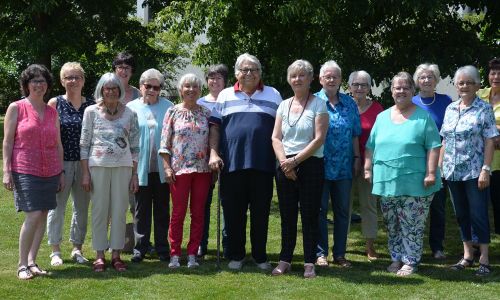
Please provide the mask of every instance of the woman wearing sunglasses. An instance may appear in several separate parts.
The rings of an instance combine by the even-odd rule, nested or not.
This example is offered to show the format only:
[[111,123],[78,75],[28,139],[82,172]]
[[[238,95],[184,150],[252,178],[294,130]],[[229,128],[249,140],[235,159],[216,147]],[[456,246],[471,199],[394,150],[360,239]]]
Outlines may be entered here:
[[128,103],[127,106],[137,113],[140,133],[139,145],[140,151],[137,171],[139,180],[139,189],[135,196],[135,226],[136,242],[131,262],[141,262],[151,246],[150,238],[151,232],[151,220],[153,217],[154,227],[154,246],[160,260],[165,262],[169,257],[169,247],[167,239],[167,232],[169,225],[169,187],[166,181],[162,161],[158,153],[160,145],[163,118],[168,108],[174,105],[168,100],[159,96],[165,81],[164,77],[157,69],[148,69],[139,77],[140,89],[143,96]]

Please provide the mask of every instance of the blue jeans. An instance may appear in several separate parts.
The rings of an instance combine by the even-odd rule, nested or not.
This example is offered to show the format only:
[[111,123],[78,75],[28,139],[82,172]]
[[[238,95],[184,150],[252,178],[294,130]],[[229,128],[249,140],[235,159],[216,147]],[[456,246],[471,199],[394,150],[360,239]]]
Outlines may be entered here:
[[490,232],[488,214],[488,202],[489,188],[481,190],[478,189],[478,178],[464,181],[447,181],[452,197],[452,201],[456,216],[460,229],[461,237],[462,241],[470,241],[473,239],[472,230],[477,237],[479,244],[486,244],[490,243]]
[[332,201],[332,207],[334,216],[333,249],[333,257],[336,258],[345,256],[350,218],[349,214],[350,202],[350,195],[352,184],[352,179],[343,179],[341,180],[325,180],[319,216],[319,231],[317,256],[328,256],[328,232],[327,215],[329,200],[330,198]]

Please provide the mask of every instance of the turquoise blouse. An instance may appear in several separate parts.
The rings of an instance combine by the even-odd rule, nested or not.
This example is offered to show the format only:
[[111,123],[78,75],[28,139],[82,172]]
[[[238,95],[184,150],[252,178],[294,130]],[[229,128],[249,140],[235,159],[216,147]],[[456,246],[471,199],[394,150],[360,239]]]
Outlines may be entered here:
[[429,114],[417,106],[414,112],[406,122],[399,124],[392,123],[391,116],[392,107],[379,114],[377,118],[366,145],[373,153],[372,163],[373,167],[373,194],[386,197],[407,196],[412,196],[416,197],[427,196],[439,190],[442,184],[438,170],[436,176],[436,182],[433,186],[425,188],[423,184],[426,172],[427,156],[428,149],[441,147],[440,137],[435,123]]

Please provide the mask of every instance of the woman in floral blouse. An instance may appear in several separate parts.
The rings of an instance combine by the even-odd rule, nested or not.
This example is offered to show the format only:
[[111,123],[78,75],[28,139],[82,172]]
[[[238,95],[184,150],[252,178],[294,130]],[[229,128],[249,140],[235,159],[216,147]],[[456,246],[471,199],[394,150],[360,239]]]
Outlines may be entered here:
[[479,260],[480,265],[475,274],[479,276],[489,275],[491,271],[488,254],[488,246],[490,242],[490,232],[488,216],[488,198],[490,181],[491,163],[493,158],[494,146],[493,138],[498,135],[492,106],[475,95],[480,86],[480,78],[477,69],[472,66],[464,66],[457,70],[454,77],[454,82],[460,99],[452,103],[447,107],[441,131],[443,139],[443,146],[441,150],[440,161],[445,179],[447,180],[452,197],[455,212],[460,229],[464,249],[464,253],[459,262],[451,266],[452,270],[461,270],[473,266],[474,255],[473,257],[472,232],[477,236],[481,254]]
[[193,74],[186,74],[179,80],[178,89],[182,102],[170,108],[165,115],[159,152],[162,157],[166,174],[166,179],[169,184],[172,197],[172,210],[169,231],[169,240],[171,247],[169,268],[176,268],[180,266],[179,260],[183,234],[183,226],[187,208],[189,202],[191,215],[190,238],[187,247],[188,260],[187,265],[189,269],[199,266],[196,256],[203,232],[205,203],[211,182],[211,175],[208,165],[208,139],[210,110],[196,103],[201,93],[201,80]]

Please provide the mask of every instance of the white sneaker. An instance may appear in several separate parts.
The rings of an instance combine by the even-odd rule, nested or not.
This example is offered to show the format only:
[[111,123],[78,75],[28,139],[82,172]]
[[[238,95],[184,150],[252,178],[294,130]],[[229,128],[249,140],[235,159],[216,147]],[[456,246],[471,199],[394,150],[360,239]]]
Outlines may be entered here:
[[169,261],[168,267],[173,269],[178,268],[180,267],[179,258],[179,256],[175,256],[175,255],[170,258],[170,263]]
[[264,271],[268,271],[272,269],[272,268],[271,264],[267,261],[266,262],[260,263],[256,263],[256,266],[260,269]]
[[51,258],[51,266],[59,266],[63,265],[63,261],[61,257],[61,253],[59,252],[52,252],[49,257]]
[[434,252],[433,256],[434,258],[439,260],[446,259],[446,256],[443,251],[439,250],[435,252]]
[[84,264],[88,262],[88,259],[85,258],[80,250],[73,250],[71,253],[71,258],[76,262],[80,264]]
[[241,269],[243,265],[243,260],[238,261],[234,260],[231,260],[228,264],[228,268],[234,270],[241,270]]
[[189,255],[188,258],[187,267],[190,268],[195,268],[199,267],[199,263],[196,260],[196,256],[194,255]]

